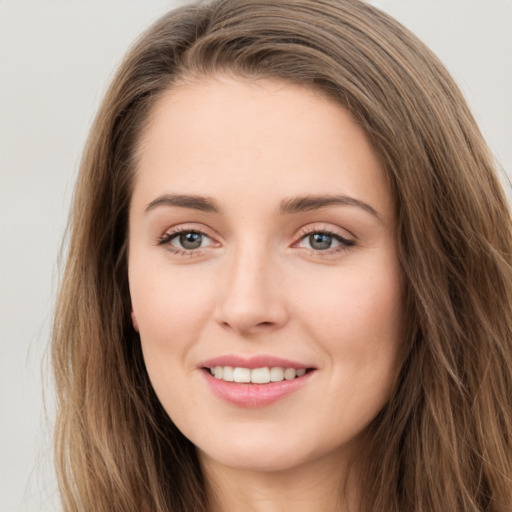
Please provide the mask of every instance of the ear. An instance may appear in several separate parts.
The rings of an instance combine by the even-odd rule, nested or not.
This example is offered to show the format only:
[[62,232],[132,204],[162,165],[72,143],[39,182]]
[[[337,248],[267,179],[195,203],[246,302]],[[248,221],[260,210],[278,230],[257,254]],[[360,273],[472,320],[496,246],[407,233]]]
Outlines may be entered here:
[[133,308],[131,310],[131,316],[133,327],[136,332],[139,332],[139,328]]

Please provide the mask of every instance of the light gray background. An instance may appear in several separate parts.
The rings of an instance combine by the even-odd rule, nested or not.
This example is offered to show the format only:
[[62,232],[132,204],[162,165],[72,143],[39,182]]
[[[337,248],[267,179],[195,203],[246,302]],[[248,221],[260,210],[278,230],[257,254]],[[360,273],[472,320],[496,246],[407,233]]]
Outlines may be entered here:
[[[46,353],[54,298],[59,276],[57,258],[68,211],[81,150],[96,108],[115,67],[131,41],[150,23],[170,7],[184,2],[166,0],[0,0],[0,512],[39,511],[58,511],[51,459],[52,392]],[[507,172],[512,170],[512,0],[376,0],[370,2],[395,16],[424,40],[442,59],[460,84],[493,151]],[[43,404],[43,388],[46,394],[47,421]]]

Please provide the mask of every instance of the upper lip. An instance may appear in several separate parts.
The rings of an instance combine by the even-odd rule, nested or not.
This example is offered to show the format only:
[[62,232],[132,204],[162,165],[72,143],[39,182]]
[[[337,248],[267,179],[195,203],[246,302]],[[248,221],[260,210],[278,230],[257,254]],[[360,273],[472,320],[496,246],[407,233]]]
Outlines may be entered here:
[[226,366],[247,368],[251,369],[267,367],[276,367],[300,369],[309,369],[314,368],[313,365],[306,364],[299,362],[269,355],[255,355],[246,357],[238,355],[222,355],[201,362],[199,366],[205,368],[211,368],[217,366]]

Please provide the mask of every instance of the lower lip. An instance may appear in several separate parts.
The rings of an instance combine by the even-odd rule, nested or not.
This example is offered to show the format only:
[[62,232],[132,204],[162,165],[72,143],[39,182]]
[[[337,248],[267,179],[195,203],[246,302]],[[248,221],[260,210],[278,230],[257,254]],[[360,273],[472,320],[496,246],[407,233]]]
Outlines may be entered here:
[[300,377],[290,380],[285,380],[278,382],[272,382],[264,384],[258,384],[227,382],[220,379],[216,379],[209,371],[201,370],[208,384],[215,395],[226,401],[239,407],[252,408],[263,407],[271,404],[291,394],[300,389],[308,382],[315,371],[311,371]]

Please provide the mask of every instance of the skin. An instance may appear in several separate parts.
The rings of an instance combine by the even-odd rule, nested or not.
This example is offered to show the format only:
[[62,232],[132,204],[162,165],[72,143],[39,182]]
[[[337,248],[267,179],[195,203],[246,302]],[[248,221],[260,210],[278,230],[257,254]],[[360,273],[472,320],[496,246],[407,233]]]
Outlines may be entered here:
[[[344,108],[319,93],[283,82],[219,76],[176,85],[159,99],[142,134],[130,214],[129,247],[129,276],[134,326],[140,333],[146,367],[157,395],[175,424],[196,445],[206,478],[212,511],[283,511],[340,510],[357,499],[357,463],[352,468],[344,496],[339,495],[349,467],[363,446],[367,427],[387,401],[396,378],[403,321],[401,273],[396,252],[394,202],[381,166],[363,131]],[[248,356],[262,354],[300,361],[316,369],[300,389],[264,407],[238,407],[216,396],[207,384],[201,361],[226,354]],[[283,202],[302,196],[349,197],[340,204],[282,213]],[[167,204],[161,197],[166,194],[202,196],[216,203],[217,212]],[[184,252],[175,229],[202,232],[201,247]],[[310,240],[311,233],[333,232],[329,249],[321,249]]]

